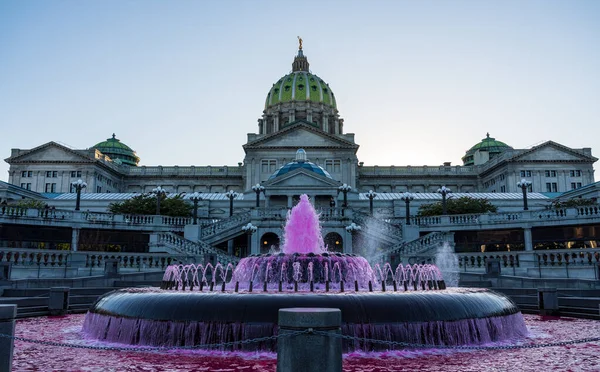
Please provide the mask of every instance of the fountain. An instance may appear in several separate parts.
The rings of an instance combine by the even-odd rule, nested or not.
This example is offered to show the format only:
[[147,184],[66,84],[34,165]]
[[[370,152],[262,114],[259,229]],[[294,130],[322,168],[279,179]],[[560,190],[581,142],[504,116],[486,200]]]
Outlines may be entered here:
[[[210,264],[172,265],[166,270],[161,288],[125,289],[112,292],[100,298],[86,315],[83,330],[91,337],[112,342],[161,346],[184,346],[221,343],[274,335],[277,331],[277,316],[279,308],[300,307],[325,307],[342,309],[342,331],[344,335],[393,341],[439,345],[478,344],[525,336],[527,332],[522,315],[514,303],[505,296],[483,289],[447,288],[439,269],[433,265],[400,265],[394,268],[389,264],[370,266],[366,259],[357,255],[328,252],[323,243],[318,216],[306,195],[302,195],[299,204],[288,214],[282,251],[278,253],[251,256],[241,260],[237,267]],[[228,350],[276,350],[275,340],[222,348]],[[344,342],[344,350],[379,350],[383,346],[358,339]]]

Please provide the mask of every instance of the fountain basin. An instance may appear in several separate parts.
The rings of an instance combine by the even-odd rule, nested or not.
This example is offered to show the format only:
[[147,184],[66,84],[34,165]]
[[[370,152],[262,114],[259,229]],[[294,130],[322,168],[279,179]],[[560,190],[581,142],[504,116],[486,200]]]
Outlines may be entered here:
[[[187,292],[152,289],[125,289],[112,292],[100,298],[92,307],[86,316],[83,329],[88,335],[101,340],[130,344],[162,346],[185,346],[220,343],[276,335],[279,308],[303,307],[339,308],[342,312],[342,333],[346,335],[402,342],[442,345],[477,344],[525,336],[527,332],[522,316],[515,304],[507,297],[489,290],[475,289],[449,289],[442,291],[377,292],[346,292],[342,293],[294,292],[271,293],[267,292]],[[227,350],[276,350],[276,341],[220,348]],[[383,346],[360,341],[344,341],[344,350],[384,350]]]

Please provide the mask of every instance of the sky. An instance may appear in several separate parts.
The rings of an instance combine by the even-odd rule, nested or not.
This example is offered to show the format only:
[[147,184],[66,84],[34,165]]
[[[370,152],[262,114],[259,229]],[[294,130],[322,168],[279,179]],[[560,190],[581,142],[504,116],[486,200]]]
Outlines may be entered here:
[[[346,133],[355,133],[359,146],[358,158],[367,165],[439,165],[448,161],[459,165],[464,152],[489,134],[515,148],[525,148],[549,140],[574,148],[591,147],[595,156],[600,157],[600,67],[600,1],[426,1],[333,1],[226,1],[196,1],[112,0],[94,1],[0,0],[0,159],[9,158],[11,148],[29,149],[53,140],[78,149],[89,148],[114,134],[138,153],[142,165],[235,165],[243,160],[247,133],[255,133],[270,86],[290,71],[300,35],[312,71],[327,82],[335,94]],[[8,164],[0,161],[0,180],[8,180]]]

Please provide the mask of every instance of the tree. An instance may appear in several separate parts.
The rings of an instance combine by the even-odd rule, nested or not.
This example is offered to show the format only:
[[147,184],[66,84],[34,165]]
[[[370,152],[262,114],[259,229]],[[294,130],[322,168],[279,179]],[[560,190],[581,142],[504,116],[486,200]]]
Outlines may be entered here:
[[[476,199],[469,197],[461,197],[459,198],[451,198],[446,201],[447,214],[463,214],[497,212],[497,207],[492,204],[486,199]],[[442,201],[436,203],[420,205],[418,215],[423,216],[428,216],[443,215]]]
[[552,203],[552,207],[555,208],[571,208],[575,207],[595,205],[599,203],[598,202],[596,198],[586,199],[588,198],[573,198],[563,201],[555,201]]
[[34,209],[42,209],[46,206],[45,202],[41,200],[29,199],[20,199],[16,204],[17,206],[21,208]]
[[[150,194],[141,194],[124,201],[116,203],[111,203],[109,207],[109,211],[116,214],[139,214],[152,215],[156,213],[156,195]],[[191,215],[192,205],[183,200],[182,196],[178,195],[166,198],[165,194],[161,195],[160,214],[165,216],[180,217],[187,217]]]

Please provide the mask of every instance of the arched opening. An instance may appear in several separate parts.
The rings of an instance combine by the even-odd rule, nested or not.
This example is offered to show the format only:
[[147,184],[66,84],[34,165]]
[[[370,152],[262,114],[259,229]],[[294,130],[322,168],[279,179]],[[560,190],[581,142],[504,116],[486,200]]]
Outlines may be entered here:
[[269,253],[272,250],[279,250],[280,240],[279,236],[277,234],[270,232],[268,232],[263,235],[260,240],[260,253],[263,254]]
[[327,234],[324,238],[324,243],[327,248],[328,252],[343,252],[343,240],[340,234],[339,234],[335,232],[332,232]]

